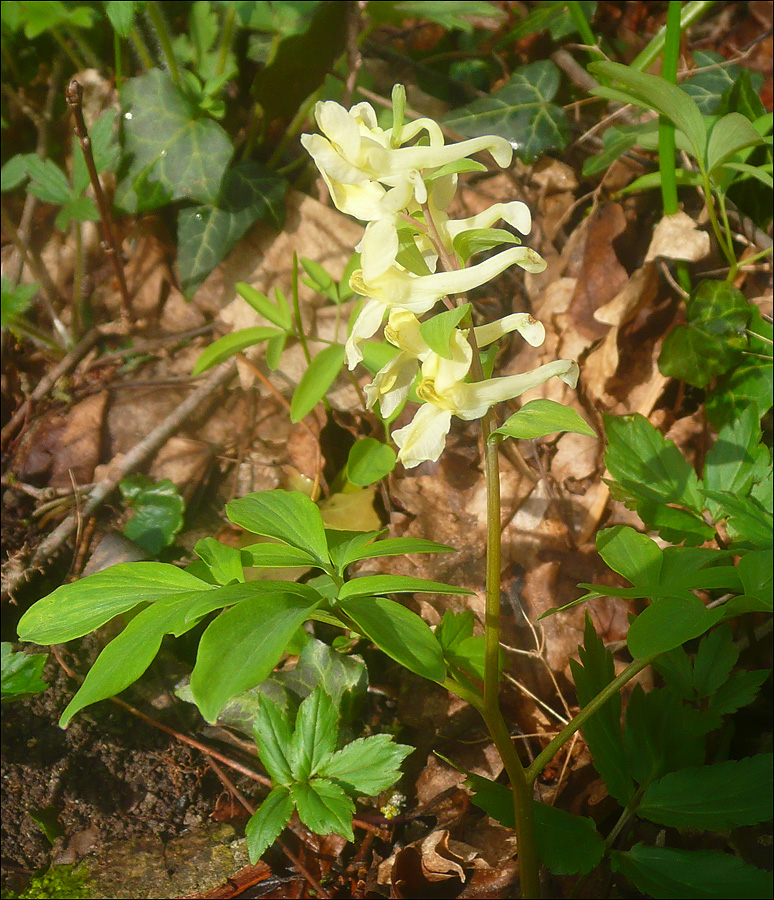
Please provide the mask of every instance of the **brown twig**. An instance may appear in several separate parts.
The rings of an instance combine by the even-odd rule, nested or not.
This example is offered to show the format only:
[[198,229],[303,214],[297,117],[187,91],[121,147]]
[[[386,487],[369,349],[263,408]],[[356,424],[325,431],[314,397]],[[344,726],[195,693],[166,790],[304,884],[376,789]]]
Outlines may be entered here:
[[[230,380],[236,370],[232,360],[214,370],[209,379],[177,407],[170,416],[141,441],[124,457],[110,466],[107,477],[94,488],[79,513],[85,518],[91,516],[115,489],[124,477],[141,465],[157,451],[175,431],[179,429],[202,402]],[[28,580],[33,570],[42,569],[61,548],[77,529],[77,518],[71,515],[40,543],[26,567],[18,572],[10,559],[8,577],[2,588],[2,595],[7,596],[17,589],[24,580]]]
[[101,335],[99,329],[93,329],[84,336],[54,368],[42,378],[31,393],[16,411],[0,432],[0,447],[4,448],[12,436],[25,419],[32,404],[46,395],[61,377],[72,371],[95,344]]
[[53,324],[56,333],[65,345],[69,344],[71,339],[68,331],[60,319],[55,308],[55,303],[64,304],[59,292],[44,262],[30,252],[14,223],[2,205],[0,205],[0,221],[20,255],[23,262],[27,267],[36,281],[40,283],[42,297]]
[[69,84],[65,93],[67,103],[75,118],[75,132],[80,144],[98,206],[103,237],[102,248],[109,257],[119,284],[122,317],[130,323],[134,318],[119,248],[115,238],[110,207],[106,200],[96,168],[93,156],[91,144],[83,114],[82,105],[83,90],[81,84],[74,78]]
[[346,28],[346,47],[348,72],[341,104],[347,108],[351,102],[360,68],[362,64],[362,56],[359,44],[359,36],[362,16],[367,5],[366,0],[355,0],[350,3],[347,11]]

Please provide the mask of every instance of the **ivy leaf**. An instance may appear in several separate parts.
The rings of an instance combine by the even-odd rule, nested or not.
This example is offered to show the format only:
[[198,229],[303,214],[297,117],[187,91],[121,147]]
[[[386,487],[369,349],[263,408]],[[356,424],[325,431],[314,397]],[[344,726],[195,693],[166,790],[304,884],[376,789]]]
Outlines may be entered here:
[[567,145],[570,131],[565,112],[561,107],[551,102],[556,94],[560,81],[559,69],[548,59],[515,69],[508,83],[485,98],[476,100],[447,114],[443,120],[444,125],[469,137],[494,134],[502,136],[509,141],[520,158],[530,160],[550,151],[562,150]]
[[143,475],[133,475],[124,479],[118,484],[125,501],[136,510],[123,529],[125,535],[154,555],[158,555],[163,549],[170,546],[183,526],[185,503],[173,482],[167,478],[155,483]]
[[[687,325],[679,325],[670,332],[664,341],[658,363],[662,374],[680,379],[703,389],[716,377],[723,374],[739,362],[748,342],[745,332],[752,313],[751,307],[738,289],[726,282],[704,281],[692,293],[686,303]],[[740,116],[749,128],[749,121]]]
[[178,220],[178,265],[184,296],[189,300],[213,269],[223,260],[256,221],[266,222],[278,230],[283,226],[285,212],[284,201],[287,183],[254,161],[238,163],[224,174],[217,205],[201,205],[181,210]]
[[772,895],[772,873],[746,864],[733,855],[709,851],[688,851],[662,847],[653,847],[638,843],[628,852],[614,851],[610,855],[613,870],[626,876],[640,892],[659,900],[724,900],[729,897],[751,900]]
[[234,150],[226,131],[211,119],[200,117],[200,112],[195,105],[172,81],[168,74],[158,69],[153,69],[145,74],[126,81],[122,90],[123,122],[125,151],[131,159],[128,169],[116,192],[116,204],[131,214],[161,207],[176,200],[188,199],[206,204],[216,204],[225,171]]

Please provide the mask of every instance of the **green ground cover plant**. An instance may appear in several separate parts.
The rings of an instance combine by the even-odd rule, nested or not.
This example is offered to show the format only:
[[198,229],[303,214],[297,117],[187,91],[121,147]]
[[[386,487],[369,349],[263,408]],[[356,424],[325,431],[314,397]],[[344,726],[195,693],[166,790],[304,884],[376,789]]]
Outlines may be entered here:
[[[583,644],[571,666],[580,709],[531,762],[521,759],[502,708],[500,448],[503,442],[597,432],[574,408],[536,399],[507,416],[501,405],[555,378],[574,389],[583,370],[576,360],[559,358],[519,374],[497,375],[493,349],[507,334],[538,348],[547,329],[526,312],[481,322],[467,295],[514,266],[539,274],[547,263],[527,245],[533,216],[521,200],[495,204],[468,219],[454,219],[447,213],[462,176],[510,164],[515,149],[526,160],[567,145],[570,125],[556,99],[560,73],[549,60],[514,69],[505,85],[451,111],[441,122],[465,139],[451,143],[434,118],[407,116],[406,90],[396,83],[386,115],[364,100],[346,106],[326,75],[341,52],[342,3],[193,3],[188,11],[188,34],[171,35],[158,3],[101,5],[4,3],[3,40],[10,54],[42,36],[87,57],[92,29],[114,38],[115,70],[121,86],[121,139],[107,115],[90,128],[98,172],[117,171],[116,209],[132,215],[170,207],[176,215],[180,283],[189,298],[257,220],[283,228],[285,180],[277,159],[253,160],[273,121],[290,111],[288,141],[299,136],[339,211],[365,223],[365,232],[340,280],[309,259],[293,259],[293,296],[276,289],[272,298],[243,282],[236,291],[269,325],[237,330],[213,342],[200,356],[193,373],[200,374],[261,343],[271,371],[289,347],[300,342],[309,365],[290,398],[289,418],[298,423],[322,403],[341,373],[371,372],[361,397],[385,435],[355,441],[338,483],[367,487],[394,472],[441,459],[453,418],[479,422],[487,500],[486,617],[479,632],[472,613],[447,613],[434,629],[397,599],[403,594],[465,595],[456,585],[399,574],[361,575],[363,560],[455,551],[431,540],[325,527],[315,493],[278,489],[249,493],[226,504],[226,519],[257,540],[240,548],[205,536],[187,566],[155,561],[121,564],[57,588],[31,606],[19,620],[18,639],[45,646],[80,639],[120,616],[125,626],[103,649],[59,721],[63,728],[86,707],[121,693],[145,674],[167,636],[195,638],[197,655],[188,686],[179,692],[209,724],[232,722],[253,739],[272,788],[245,828],[251,860],[257,863],[295,814],[312,832],[352,838],[356,799],[380,794],[399,782],[402,762],[414,750],[388,734],[358,734],[354,714],[368,680],[362,660],[346,652],[360,642],[465,701],[479,713],[502,759],[509,785],[466,772],[474,803],[517,834],[521,896],[541,897],[541,870],[576,878],[575,891],[602,865],[653,897],[766,897],[772,874],[722,849],[701,849],[685,836],[756,826],[772,819],[770,744],[736,759],[728,750],[734,714],[752,703],[771,672],[738,668],[740,632],[753,640],[772,612],[771,322],[732,283],[742,269],[771,252],[741,259],[727,208],[751,181],[771,190],[771,115],[762,110],[747,74],[725,70],[725,87],[642,72],[663,51],[667,69],[684,28],[711,5],[670,3],[664,35],[630,67],[603,59],[592,30],[596,3],[539,4],[520,26],[561,39],[577,31],[588,46],[594,96],[655,112],[659,118],[606,133],[603,153],[586,165],[592,175],[635,146],[659,153],[659,169],[628,184],[626,193],[661,187],[665,215],[676,214],[678,189],[699,187],[717,248],[725,259],[725,277],[697,281],[686,265],[675,266],[687,317],[662,342],[659,370],[697,390],[717,435],[697,467],[643,415],[602,416],[609,494],[638,516],[641,526],[616,525],[597,532],[596,551],[621,585],[582,583],[573,607],[605,596],[636,602],[625,641],[630,660],[620,671],[587,615]],[[538,802],[534,786],[543,771],[579,730],[620,813],[606,834],[592,819]],[[3,166],[3,192],[20,190],[61,207],[55,225],[63,229],[97,217],[84,164],[73,160],[73,174],[35,154],[16,154]],[[138,509],[126,532],[156,556],[183,527],[183,503],[172,484],[136,477],[121,484],[125,501]],[[340,309],[354,299],[345,342],[332,342],[312,359],[299,309],[299,279]],[[411,13],[468,36],[480,4],[376,3],[368,29]],[[253,79],[240,147],[226,127],[233,114],[225,87],[240,73],[232,42],[240,29],[260,67]],[[41,690],[39,656],[24,664],[3,644],[3,690],[11,699]],[[26,319],[33,296],[27,288],[3,282],[3,324],[23,336],[35,333]],[[327,51],[292,90],[276,92],[292,78],[299,54],[322,44]],[[146,71],[124,78],[122,41],[131,42]],[[245,568],[294,569],[292,579],[250,580]],[[653,824],[652,839],[619,847],[638,820]],[[629,684],[651,666],[659,685],[648,692]],[[276,667],[289,652],[300,656],[292,675]],[[456,74],[474,82],[487,74],[474,64]],[[322,625],[341,634],[325,644],[314,631]],[[404,409],[416,410],[407,425],[392,427]],[[313,111],[316,132],[299,134]]]

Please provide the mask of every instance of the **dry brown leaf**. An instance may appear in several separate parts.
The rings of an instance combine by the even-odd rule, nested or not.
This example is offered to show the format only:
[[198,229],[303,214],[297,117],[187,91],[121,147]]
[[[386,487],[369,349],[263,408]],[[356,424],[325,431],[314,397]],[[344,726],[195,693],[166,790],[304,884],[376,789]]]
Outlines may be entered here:
[[595,339],[605,335],[608,329],[594,318],[595,311],[609,302],[621,291],[628,280],[628,273],[617,258],[613,243],[626,229],[627,223],[621,204],[609,202],[597,210],[585,224],[584,256],[569,314],[570,321],[575,328],[587,336]]
[[706,257],[710,251],[710,236],[706,231],[702,231],[694,220],[684,212],[680,211],[673,215],[663,217],[657,225],[645,258],[646,264],[660,257],[668,259],[696,262]]
[[101,436],[108,396],[108,392],[104,391],[80,401],[69,413],[52,459],[51,476],[48,483],[53,487],[70,487],[73,483],[86,484],[92,482],[95,467],[100,462],[101,448]]

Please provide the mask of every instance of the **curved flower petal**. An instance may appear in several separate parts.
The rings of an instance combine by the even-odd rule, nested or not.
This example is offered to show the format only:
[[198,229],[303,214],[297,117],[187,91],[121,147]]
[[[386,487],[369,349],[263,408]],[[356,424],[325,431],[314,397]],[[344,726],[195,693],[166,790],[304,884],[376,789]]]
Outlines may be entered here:
[[504,400],[515,398],[555,376],[573,388],[577,385],[579,370],[576,361],[559,359],[551,362],[525,373],[495,378],[473,383],[458,382],[453,391],[454,407],[454,414],[465,420],[480,418],[495,404]]
[[458,234],[468,230],[480,228],[488,228],[501,219],[511,225],[522,234],[526,235],[530,232],[532,223],[531,214],[528,207],[522,201],[513,201],[506,203],[495,203],[486,210],[476,215],[463,219],[446,221],[445,229],[452,240]]
[[451,423],[451,412],[427,403],[420,407],[410,424],[393,432],[392,437],[399,449],[398,458],[406,468],[411,468],[425,461],[434,461],[439,458],[444,448],[446,439]]
[[367,400],[367,408],[372,408],[378,399],[382,418],[389,418],[407,398],[411,386],[417,374],[419,367],[417,359],[410,353],[402,352],[389,362],[379,371],[370,384],[365,387],[365,392]]
[[351,371],[363,358],[359,345],[362,341],[372,337],[381,324],[386,311],[384,305],[375,300],[369,300],[364,306],[353,324],[345,346],[346,359],[348,367]]
[[487,346],[507,333],[517,331],[531,346],[536,347],[541,346],[545,338],[545,327],[528,313],[515,313],[490,323],[474,328],[477,346],[482,347]]
[[531,272],[539,272],[545,269],[546,263],[535,251],[525,247],[515,247],[500,253],[471,267],[451,272],[441,272],[428,275],[415,275],[397,267],[392,267],[377,278],[366,280],[361,269],[354,272],[350,280],[351,287],[358,293],[379,301],[390,307],[402,307],[418,314],[426,312],[445,295],[466,292],[487,282],[514,263]]

